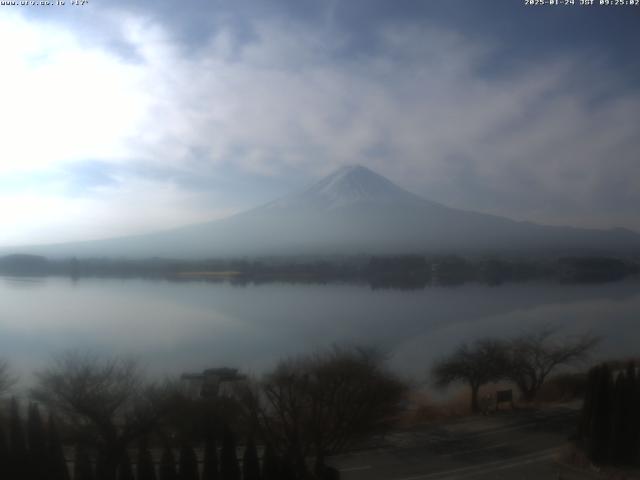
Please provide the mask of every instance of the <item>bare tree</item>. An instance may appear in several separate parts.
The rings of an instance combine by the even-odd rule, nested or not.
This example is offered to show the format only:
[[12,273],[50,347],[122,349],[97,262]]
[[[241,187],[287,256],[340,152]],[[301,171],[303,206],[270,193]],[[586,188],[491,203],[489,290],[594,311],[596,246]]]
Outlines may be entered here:
[[399,411],[406,389],[405,384],[394,374],[385,369],[383,365],[384,357],[376,350],[361,348],[335,348],[328,351],[282,361],[272,373],[268,375],[250,398],[254,418],[269,443],[279,446],[281,452],[290,455],[299,473],[304,473],[306,469],[305,458],[313,454],[322,461],[325,455],[343,452],[367,436],[386,430]]
[[436,362],[432,370],[432,375],[437,386],[443,388],[455,382],[467,383],[471,389],[471,410],[475,413],[480,411],[478,399],[479,388],[486,383],[497,381],[504,377],[508,361],[508,352],[507,345],[502,341],[491,339],[481,339],[470,345],[464,343],[456,349],[454,353]]
[[507,377],[515,383],[520,391],[523,400],[528,401],[533,400],[549,375],[557,368],[564,365],[569,365],[586,359],[599,342],[599,338],[590,334],[586,334],[575,337],[558,337],[555,329],[546,327],[538,331],[524,334],[512,340],[509,346],[510,356]]
[[87,433],[94,436],[102,460],[104,478],[110,480],[115,477],[115,473],[129,443],[152,430],[157,424],[164,412],[166,392],[163,387],[145,384],[136,362],[132,360],[117,358],[102,358],[85,353],[69,352],[56,357],[53,366],[37,374],[37,385],[32,391],[32,396],[53,410],[70,424]]

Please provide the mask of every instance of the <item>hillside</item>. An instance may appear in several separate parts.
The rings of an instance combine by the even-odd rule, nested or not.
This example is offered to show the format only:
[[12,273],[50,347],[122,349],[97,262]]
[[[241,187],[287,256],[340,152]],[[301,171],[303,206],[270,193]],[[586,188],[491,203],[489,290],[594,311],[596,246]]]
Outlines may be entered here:
[[85,257],[99,256],[139,258],[157,257],[200,258],[238,256],[296,255],[443,253],[473,254],[498,253],[556,254],[634,254],[640,252],[640,235],[624,229],[599,230],[541,225],[447,207],[404,190],[387,179],[362,166],[351,166],[342,168],[303,191],[225,219],[146,235],[88,242],[20,248],[12,251],[58,257],[72,256]]

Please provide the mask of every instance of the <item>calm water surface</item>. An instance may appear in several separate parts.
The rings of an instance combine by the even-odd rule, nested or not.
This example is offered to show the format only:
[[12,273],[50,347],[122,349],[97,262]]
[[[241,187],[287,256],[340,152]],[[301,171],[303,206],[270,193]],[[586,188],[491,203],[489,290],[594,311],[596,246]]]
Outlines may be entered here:
[[494,287],[475,285],[452,287],[432,287],[419,291],[373,290],[366,286],[346,285],[302,285],[280,284],[237,286],[224,283],[150,281],[146,280],[86,279],[75,281],[66,278],[20,279],[0,277],[0,356],[8,358],[19,373],[27,377],[31,370],[44,367],[55,352],[71,348],[136,355],[151,373],[178,373],[216,366],[235,366],[255,374],[268,369],[281,357],[336,343],[352,342],[380,346],[390,353],[393,368],[422,381],[433,358],[449,351],[460,342],[484,336],[507,336],[545,325],[554,325],[569,333],[591,331],[604,337],[598,356],[618,356],[640,352],[640,283],[630,282],[601,285],[575,285],[525,284]]

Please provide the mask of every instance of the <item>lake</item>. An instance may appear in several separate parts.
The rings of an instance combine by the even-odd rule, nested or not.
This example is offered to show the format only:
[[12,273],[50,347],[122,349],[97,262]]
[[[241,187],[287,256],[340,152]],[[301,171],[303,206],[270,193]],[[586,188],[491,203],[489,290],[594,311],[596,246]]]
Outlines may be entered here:
[[55,353],[68,349],[136,355],[151,374],[176,374],[219,366],[234,366],[250,373],[260,373],[272,367],[279,358],[339,343],[354,343],[379,346],[389,353],[392,368],[422,382],[433,359],[448,352],[461,342],[487,336],[508,336],[548,325],[557,326],[566,335],[590,331],[604,337],[597,354],[601,358],[638,353],[640,341],[640,282],[634,281],[596,285],[509,284],[496,287],[474,284],[451,287],[429,287],[423,290],[373,290],[367,286],[339,284],[317,285],[275,283],[243,286],[206,282],[178,282],[126,279],[10,278],[0,276],[0,356],[9,359],[14,370],[27,380],[32,371],[46,365]]

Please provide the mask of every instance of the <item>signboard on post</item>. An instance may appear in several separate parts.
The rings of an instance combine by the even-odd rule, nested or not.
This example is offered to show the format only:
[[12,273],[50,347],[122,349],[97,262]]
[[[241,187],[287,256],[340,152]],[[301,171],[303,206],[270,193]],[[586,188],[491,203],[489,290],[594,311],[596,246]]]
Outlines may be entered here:
[[508,402],[511,406],[512,409],[513,407],[513,392],[510,388],[509,390],[505,390],[497,391],[496,394],[496,411],[501,403],[506,403]]

